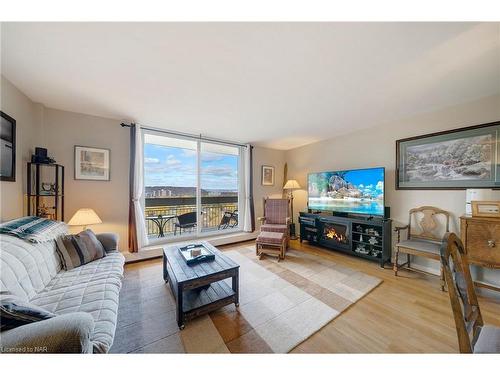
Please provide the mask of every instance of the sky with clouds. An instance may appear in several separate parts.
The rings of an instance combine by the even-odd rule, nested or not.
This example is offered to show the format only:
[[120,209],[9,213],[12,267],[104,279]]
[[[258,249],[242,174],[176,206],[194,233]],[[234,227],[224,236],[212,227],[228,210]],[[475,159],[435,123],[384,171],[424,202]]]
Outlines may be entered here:
[[[145,186],[163,186],[196,187],[196,168],[197,162],[196,151],[192,150],[146,143],[144,146],[144,164]],[[201,189],[220,189],[236,191],[238,188],[238,156],[216,153],[202,152],[201,157]]]

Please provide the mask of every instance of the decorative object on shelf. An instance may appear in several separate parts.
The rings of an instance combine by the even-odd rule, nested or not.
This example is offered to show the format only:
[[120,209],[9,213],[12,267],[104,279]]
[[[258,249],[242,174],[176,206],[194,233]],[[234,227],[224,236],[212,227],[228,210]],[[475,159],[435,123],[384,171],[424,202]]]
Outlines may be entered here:
[[293,239],[297,239],[295,228],[293,209],[293,190],[296,190],[302,188],[296,180],[291,179],[286,182],[286,183],[283,188],[284,190],[288,190],[289,192],[289,196],[291,208],[291,215],[290,232],[290,238]]
[[496,162],[499,151],[499,140],[497,134],[500,129],[500,122],[494,122],[404,139],[396,140],[396,189],[453,189],[476,188],[489,188],[500,187],[500,174],[496,173],[497,166]]
[[466,215],[472,215],[472,210],[471,201],[488,201],[492,200],[492,196],[493,190],[491,189],[467,189],[466,192],[466,212],[465,210]]
[[364,232],[363,231],[363,227],[361,225],[357,225],[356,227],[356,231],[360,233]]
[[102,223],[102,221],[93,209],[89,208],[81,208],[75,213],[68,223],[68,225],[73,226],[83,226],[83,230],[86,230],[88,225],[98,224]]
[[500,201],[471,201],[472,213],[472,217],[493,217],[500,218]]
[[264,186],[274,186],[275,180],[275,169],[273,166],[269,166],[263,165],[262,168],[261,184]]
[[[53,163],[37,163],[27,162],[27,193],[28,203],[27,212],[28,216],[32,215],[58,220],[64,221],[64,166]],[[53,182],[48,181],[52,176]],[[42,174],[45,181],[41,181]]]
[[110,150],[108,149],[97,148],[82,146],[75,146],[74,150],[75,152],[75,173],[74,178],[80,180],[87,180],[110,181]]
[[378,242],[376,238],[377,237],[370,237],[368,241],[371,245],[375,245],[379,243]]
[[16,120],[0,110],[0,148],[1,146],[0,155],[0,181],[8,181],[15,182],[16,164]]
[[47,164],[52,164],[56,162],[53,158],[49,157],[48,157],[46,148],[36,147],[35,150],[35,154],[32,155],[31,160],[32,163]]
[[365,241],[363,239],[363,237],[364,236],[360,235],[359,241],[361,242]]

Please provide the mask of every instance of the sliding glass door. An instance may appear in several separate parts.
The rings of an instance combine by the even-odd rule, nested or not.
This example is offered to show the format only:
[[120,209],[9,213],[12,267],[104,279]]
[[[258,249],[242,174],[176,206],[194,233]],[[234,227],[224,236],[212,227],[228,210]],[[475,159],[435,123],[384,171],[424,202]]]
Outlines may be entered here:
[[240,229],[239,210],[241,186],[239,172],[241,160],[239,147],[178,137],[173,137],[148,132],[144,133],[144,159],[145,211],[146,229],[150,242],[157,240],[174,240],[187,237],[195,237],[213,235],[221,232],[234,231]]

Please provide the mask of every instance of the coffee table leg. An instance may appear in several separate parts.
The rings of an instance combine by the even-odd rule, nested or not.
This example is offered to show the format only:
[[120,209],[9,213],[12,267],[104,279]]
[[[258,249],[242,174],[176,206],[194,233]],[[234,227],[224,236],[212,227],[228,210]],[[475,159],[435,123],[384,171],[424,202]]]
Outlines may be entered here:
[[179,329],[184,329],[185,325],[184,326],[183,311],[183,294],[182,289],[178,286],[177,293],[178,291],[177,300],[177,321]]
[[235,306],[238,307],[239,305],[239,273],[237,270],[235,274],[232,278],[232,288],[235,293]]
[[164,254],[163,257],[163,277],[165,282],[168,283],[168,276],[167,263],[168,261],[166,256]]

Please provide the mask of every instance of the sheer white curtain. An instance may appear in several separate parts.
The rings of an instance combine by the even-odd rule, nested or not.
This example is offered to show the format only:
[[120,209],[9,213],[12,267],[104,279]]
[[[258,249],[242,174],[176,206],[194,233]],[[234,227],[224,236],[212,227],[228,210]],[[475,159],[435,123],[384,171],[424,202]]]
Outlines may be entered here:
[[242,176],[244,180],[244,190],[243,194],[244,198],[243,226],[243,230],[246,232],[252,232],[254,228],[253,221],[253,200],[252,193],[253,195],[252,180],[252,147],[249,143],[243,149],[242,155],[243,159],[243,171]]
[[146,230],[144,215],[144,209],[143,205],[144,199],[143,195],[144,193],[144,174],[143,161],[144,157],[143,150],[143,135],[140,126],[136,124],[135,139],[135,153],[134,168],[133,191],[133,198],[137,239],[138,250],[139,250],[148,245],[148,240]]

